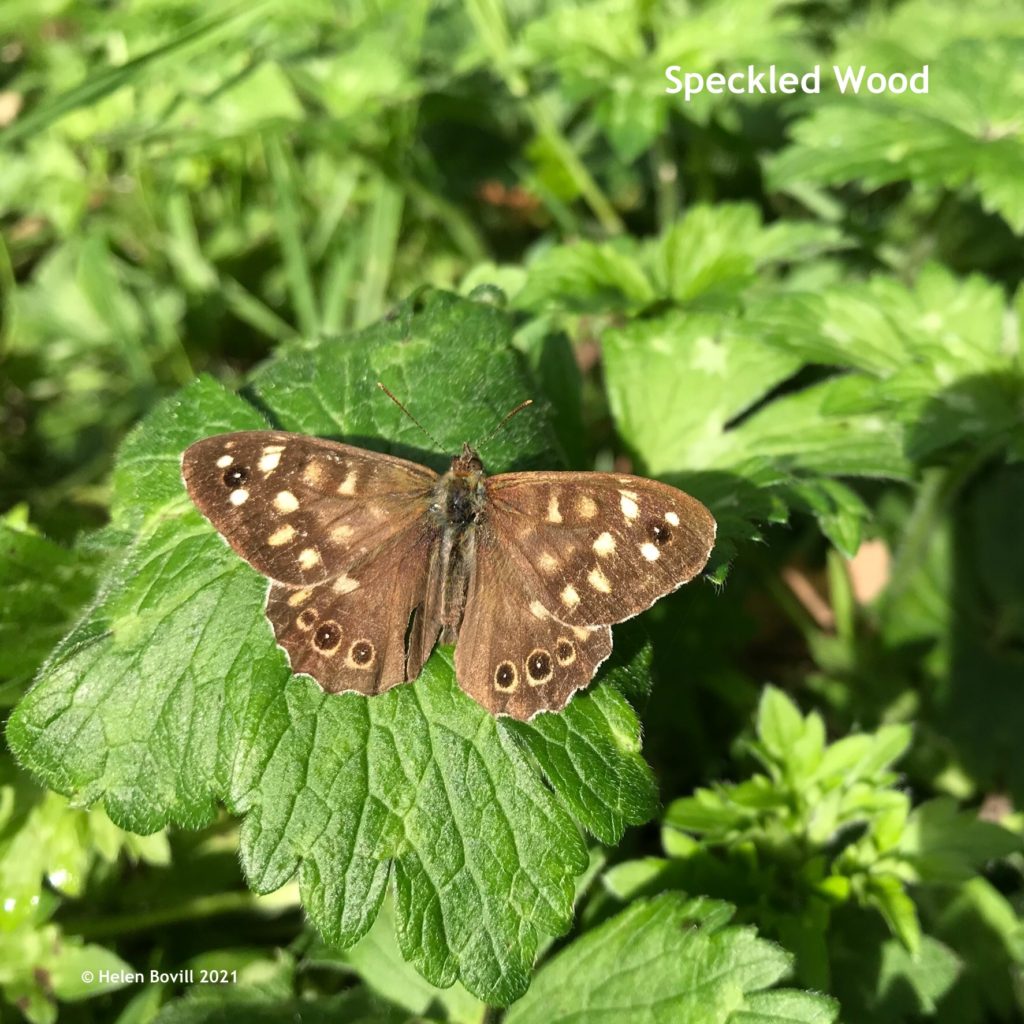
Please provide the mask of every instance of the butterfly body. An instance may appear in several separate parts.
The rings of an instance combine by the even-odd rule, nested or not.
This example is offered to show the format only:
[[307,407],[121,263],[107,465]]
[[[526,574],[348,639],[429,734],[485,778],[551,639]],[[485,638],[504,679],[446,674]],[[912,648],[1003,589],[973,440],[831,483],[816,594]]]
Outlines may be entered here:
[[665,484],[623,474],[538,472],[487,475],[478,454],[466,444],[443,475],[406,460],[330,441],[276,431],[250,431],[205,438],[185,450],[182,474],[193,501],[234,549],[269,580],[266,613],[295,673],[309,674],[328,692],[356,691],[370,696],[417,677],[436,642],[456,643],[455,666],[459,686],[491,712],[528,720],[541,710],[560,710],[577,690],[587,685],[611,649],[610,624],[633,616],[698,573],[706,562],[715,539],[715,520],[699,501]]
[[460,455],[454,457],[447,473],[440,477],[434,487],[434,499],[429,510],[438,532],[439,552],[437,573],[428,576],[427,607],[432,606],[431,597],[438,596],[430,592],[440,590],[439,623],[426,622],[426,629],[440,635],[442,643],[455,643],[464,611],[467,591],[475,558],[476,524],[486,505],[485,473],[479,455],[467,444]]

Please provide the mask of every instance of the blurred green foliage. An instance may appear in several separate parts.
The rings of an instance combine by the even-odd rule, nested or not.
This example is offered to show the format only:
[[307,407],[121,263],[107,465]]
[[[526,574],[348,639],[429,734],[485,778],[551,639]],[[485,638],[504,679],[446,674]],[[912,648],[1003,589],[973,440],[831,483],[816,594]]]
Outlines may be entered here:
[[[0,1017],[34,1021],[438,1020],[821,1021],[1024,1021],[1024,757],[1024,470],[1024,247],[1024,9],[1009,0],[875,4],[637,0],[198,4],[192,0],[8,0],[0,11],[0,705],[10,717],[0,767]],[[632,469],[679,484],[712,507],[721,529],[710,573],[616,633],[617,662],[564,713],[525,726],[484,720],[463,704],[442,651],[418,683],[377,699],[372,714],[290,683],[259,608],[262,583],[223,548],[183,497],[176,456],[196,436],[264,421],[438,460],[371,386],[383,375],[447,448],[482,434],[525,393],[539,400],[484,452],[488,464]],[[665,95],[664,67],[731,71],[748,65],[822,69],[822,95]],[[904,72],[930,65],[930,94],[840,96],[831,85],[831,64]],[[168,978],[125,983],[116,971],[228,970],[227,986]],[[506,817],[478,817],[473,786],[486,775]],[[372,770],[327,790],[350,746]],[[461,879],[450,842],[484,836]]]

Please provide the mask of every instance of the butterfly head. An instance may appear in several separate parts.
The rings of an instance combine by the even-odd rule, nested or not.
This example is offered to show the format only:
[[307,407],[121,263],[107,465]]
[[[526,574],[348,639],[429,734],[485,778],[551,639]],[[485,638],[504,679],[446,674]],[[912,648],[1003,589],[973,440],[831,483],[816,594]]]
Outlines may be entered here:
[[466,478],[473,482],[483,474],[483,464],[478,454],[468,443],[464,443],[461,453],[453,458],[450,468],[451,474],[457,478]]

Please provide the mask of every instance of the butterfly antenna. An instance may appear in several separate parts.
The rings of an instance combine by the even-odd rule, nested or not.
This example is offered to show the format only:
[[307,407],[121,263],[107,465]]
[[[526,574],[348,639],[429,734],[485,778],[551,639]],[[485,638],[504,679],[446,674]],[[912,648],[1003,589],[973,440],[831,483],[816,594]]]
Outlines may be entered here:
[[476,448],[481,447],[493,438],[505,425],[510,420],[521,411],[533,404],[533,399],[527,399],[508,412],[492,431],[486,437],[470,446]]
[[433,436],[409,411],[404,405],[382,382],[378,381],[377,385],[402,411],[439,450],[443,450],[444,446],[439,443]]

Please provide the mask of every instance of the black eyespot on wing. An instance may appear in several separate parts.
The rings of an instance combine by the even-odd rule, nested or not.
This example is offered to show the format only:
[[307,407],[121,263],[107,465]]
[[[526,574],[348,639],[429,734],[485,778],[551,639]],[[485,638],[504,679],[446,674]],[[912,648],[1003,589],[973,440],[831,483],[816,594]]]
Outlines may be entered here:
[[672,532],[668,526],[661,522],[654,520],[650,520],[647,525],[647,534],[650,540],[659,547],[669,542],[672,537]]
[[223,477],[223,481],[226,487],[233,489],[237,488],[246,483],[249,477],[248,469],[244,466],[233,466],[224,471]]
[[574,644],[568,639],[563,637],[558,640],[555,650],[556,657],[560,665],[564,667],[569,665],[576,659],[576,649]]
[[532,679],[539,679],[543,678],[549,674],[551,670],[551,658],[547,651],[539,650],[532,653],[527,664],[528,672]]
[[500,663],[495,670],[494,677],[494,684],[497,689],[507,692],[510,692],[515,689],[518,681],[518,675],[515,665],[510,661],[507,660]]
[[316,630],[313,637],[314,645],[322,652],[327,653],[337,648],[341,640],[341,629],[335,621],[328,621],[321,624]]
[[353,644],[350,655],[352,660],[358,665],[366,665],[373,659],[373,645],[364,640],[360,640]]

